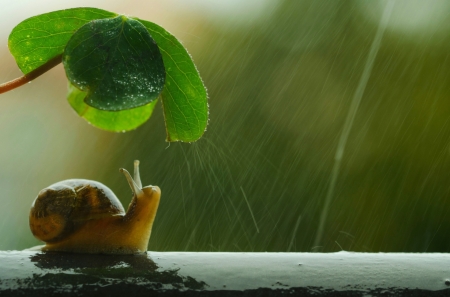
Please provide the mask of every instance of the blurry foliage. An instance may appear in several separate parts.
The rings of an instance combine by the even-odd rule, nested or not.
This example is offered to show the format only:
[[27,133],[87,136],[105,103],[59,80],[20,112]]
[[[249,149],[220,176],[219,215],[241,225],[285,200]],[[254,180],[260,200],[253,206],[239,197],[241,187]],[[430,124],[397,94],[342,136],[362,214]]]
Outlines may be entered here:
[[[449,53],[450,35],[446,35],[444,40],[412,40],[390,30],[386,32],[349,138],[328,219],[322,247],[312,247],[329,179],[338,138],[377,26],[367,21],[351,1],[310,1],[284,1],[270,19],[249,28],[235,28],[226,25],[222,28],[202,26],[201,39],[202,55],[196,61],[210,92],[211,122],[204,138],[194,145],[172,145],[166,149],[145,138],[149,126],[129,136],[135,147],[121,149],[118,154],[127,154],[131,161],[134,156],[151,156],[150,165],[143,164],[144,180],[161,186],[162,198],[149,248],[159,250],[222,251],[334,251],[338,250],[400,252],[450,252],[450,210],[450,152],[449,147],[450,125]],[[259,229],[258,233],[245,200],[243,191],[247,198]]]

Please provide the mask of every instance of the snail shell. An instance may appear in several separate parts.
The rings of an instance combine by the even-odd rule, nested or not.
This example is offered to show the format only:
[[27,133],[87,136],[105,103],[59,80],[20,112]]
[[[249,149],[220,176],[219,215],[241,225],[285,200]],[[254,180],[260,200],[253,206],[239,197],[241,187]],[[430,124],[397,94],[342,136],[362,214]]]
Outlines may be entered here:
[[35,237],[45,242],[55,242],[74,231],[81,224],[88,220],[117,215],[124,215],[125,211],[115,194],[106,186],[96,181],[81,179],[71,179],[56,183],[40,191],[31,208],[30,215],[30,227],[32,232]]
[[159,203],[160,191],[158,187],[154,186],[142,187],[139,174],[139,162],[135,160],[135,169],[134,180],[125,169],[121,169],[125,176],[133,192],[133,198],[126,213],[116,195],[106,186],[96,181],[81,179],[75,179],[65,180],[54,184],[40,191],[32,205],[29,218],[30,228],[35,237],[46,243],[42,250],[47,250],[92,253],[118,253],[123,254],[145,252],[147,247],[153,223]]

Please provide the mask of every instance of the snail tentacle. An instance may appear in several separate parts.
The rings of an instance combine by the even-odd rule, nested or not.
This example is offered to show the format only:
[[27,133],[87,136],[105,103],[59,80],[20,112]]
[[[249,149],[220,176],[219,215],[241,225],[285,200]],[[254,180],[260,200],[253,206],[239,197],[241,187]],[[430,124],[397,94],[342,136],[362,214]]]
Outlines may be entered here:
[[120,170],[125,176],[133,193],[134,197],[137,197],[142,195],[142,188],[139,187],[133,179],[130,174],[126,169],[122,168]]
[[142,183],[140,178],[139,165],[140,164],[139,160],[135,160],[134,163],[134,180],[139,188],[142,189]]

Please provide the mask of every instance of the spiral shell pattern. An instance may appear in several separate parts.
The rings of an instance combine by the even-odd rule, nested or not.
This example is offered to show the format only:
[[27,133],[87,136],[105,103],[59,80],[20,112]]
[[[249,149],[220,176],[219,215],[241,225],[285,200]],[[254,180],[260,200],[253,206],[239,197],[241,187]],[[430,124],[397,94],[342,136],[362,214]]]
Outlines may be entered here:
[[31,231],[35,237],[45,242],[57,242],[72,232],[74,232],[88,220],[103,218],[109,216],[124,215],[125,212],[120,202],[113,192],[107,187],[99,182],[81,179],[72,179],[56,183],[40,191],[31,208],[29,220]]

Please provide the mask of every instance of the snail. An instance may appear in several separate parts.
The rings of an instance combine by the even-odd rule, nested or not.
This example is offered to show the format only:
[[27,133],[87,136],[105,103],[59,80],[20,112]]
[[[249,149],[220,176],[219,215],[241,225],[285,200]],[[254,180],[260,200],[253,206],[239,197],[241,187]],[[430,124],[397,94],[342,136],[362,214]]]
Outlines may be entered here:
[[120,169],[127,179],[133,193],[133,197],[126,213],[116,195],[107,187],[99,182],[82,179],[69,179],[54,184],[40,191],[31,208],[29,219],[30,228],[34,236],[46,243],[40,250],[45,251],[56,251],[85,253],[132,254],[146,252],[153,225],[160,199],[161,192],[158,186],[150,186],[142,187],[139,171],[139,161],[134,161],[134,180],[126,169]]

